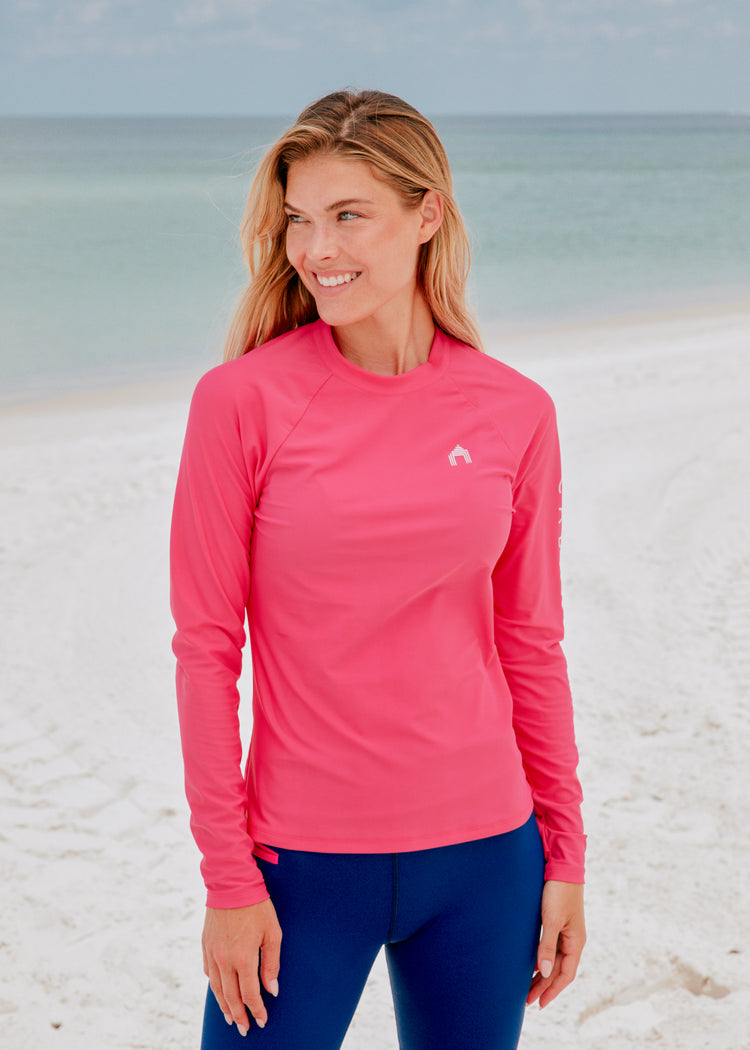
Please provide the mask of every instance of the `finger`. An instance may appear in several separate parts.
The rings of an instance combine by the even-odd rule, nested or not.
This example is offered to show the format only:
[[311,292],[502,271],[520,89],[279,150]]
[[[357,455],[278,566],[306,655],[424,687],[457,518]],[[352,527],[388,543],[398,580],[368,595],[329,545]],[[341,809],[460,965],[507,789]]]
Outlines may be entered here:
[[541,990],[539,1003],[541,1009],[554,1000],[575,978],[584,944],[576,945],[573,949],[567,943],[565,952],[558,953],[552,976],[546,987]]
[[221,960],[215,960],[218,975],[217,980],[221,994],[221,999],[217,995],[217,1000],[228,1023],[235,1023],[241,1035],[246,1035],[249,1028],[249,1022],[243,1001],[240,984],[236,970],[228,964],[223,965]]
[[543,926],[537,954],[537,968],[542,978],[546,980],[551,978],[557,955],[560,924],[549,922]]
[[223,992],[221,977],[220,971],[217,966],[211,966],[207,956],[204,956],[205,960],[206,972],[209,979],[211,990],[223,1014],[227,1024],[231,1025],[233,1021],[229,1007]]
[[241,997],[241,1001],[248,1009],[258,1027],[263,1028],[267,1021],[267,1012],[261,996],[257,967],[252,971],[246,971],[239,975],[238,989]]
[[549,986],[550,981],[544,981],[537,971],[532,979],[526,1001],[527,1005],[531,1005],[538,1000],[545,988]]
[[527,997],[527,1005],[532,1004],[541,998],[547,990],[551,987],[559,972],[560,965],[558,956],[555,961],[552,971],[549,977],[544,978],[539,970],[534,974]]
[[539,1000],[539,1004],[540,1008],[544,1008],[556,998],[572,981],[572,977],[560,972],[554,975],[550,983],[541,993]]
[[264,987],[274,997],[278,995],[279,988],[278,979],[280,963],[281,930],[277,927],[272,933],[267,934],[261,947],[261,959],[260,976]]

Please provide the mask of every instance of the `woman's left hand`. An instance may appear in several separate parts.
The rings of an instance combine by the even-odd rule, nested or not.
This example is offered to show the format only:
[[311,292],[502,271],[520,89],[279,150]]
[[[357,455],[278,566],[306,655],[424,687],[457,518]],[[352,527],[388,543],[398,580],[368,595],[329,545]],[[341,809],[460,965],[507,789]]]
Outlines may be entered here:
[[540,1008],[546,1007],[574,979],[586,938],[583,901],[583,885],[556,881],[547,881],[544,887],[541,906],[542,932],[537,957],[537,971],[534,975],[527,998],[527,1005],[539,1000]]

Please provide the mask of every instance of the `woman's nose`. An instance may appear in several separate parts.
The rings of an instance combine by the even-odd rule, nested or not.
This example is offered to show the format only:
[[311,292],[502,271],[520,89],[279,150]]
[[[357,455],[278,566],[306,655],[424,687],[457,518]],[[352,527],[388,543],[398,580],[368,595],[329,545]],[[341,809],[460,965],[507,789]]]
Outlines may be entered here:
[[307,249],[307,253],[308,257],[314,260],[321,261],[331,259],[337,254],[338,250],[333,232],[329,225],[325,223],[312,228],[308,242]]

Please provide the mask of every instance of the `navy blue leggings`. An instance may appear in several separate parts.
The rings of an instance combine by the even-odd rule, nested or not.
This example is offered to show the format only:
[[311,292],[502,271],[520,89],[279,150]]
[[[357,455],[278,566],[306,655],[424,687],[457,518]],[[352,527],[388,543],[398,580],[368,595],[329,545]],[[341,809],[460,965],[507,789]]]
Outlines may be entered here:
[[283,932],[278,999],[263,994],[268,1013],[267,1027],[259,1030],[251,1019],[247,1038],[227,1024],[209,988],[201,1050],[234,1050],[251,1045],[263,1050],[337,1050],[341,1045],[376,956],[385,944],[401,1050],[514,1050],[518,1042],[538,945],[544,861],[539,833],[533,816],[524,826],[508,833],[449,846],[397,854],[331,854],[275,849],[279,863],[258,859]]

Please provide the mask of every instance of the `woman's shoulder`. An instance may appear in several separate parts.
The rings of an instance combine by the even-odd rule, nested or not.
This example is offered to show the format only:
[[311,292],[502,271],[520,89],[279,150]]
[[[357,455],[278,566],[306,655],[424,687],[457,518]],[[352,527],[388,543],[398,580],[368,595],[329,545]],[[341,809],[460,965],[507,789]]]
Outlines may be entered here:
[[317,334],[314,323],[282,334],[239,357],[214,366],[201,377],[195,388],[194,399],[222,404],[244,402],[259,398],[264,401],[275,397],[304,396],[322,382],[327,373],[315,348]]
[[491,411],[507,411],[512,408],[517,412],[536,417],[554,412],[554,406],[550,394],[538,382],[496,357],[455,340],[451,339],[450,369],[454,380],[468,398],[478,405]]

